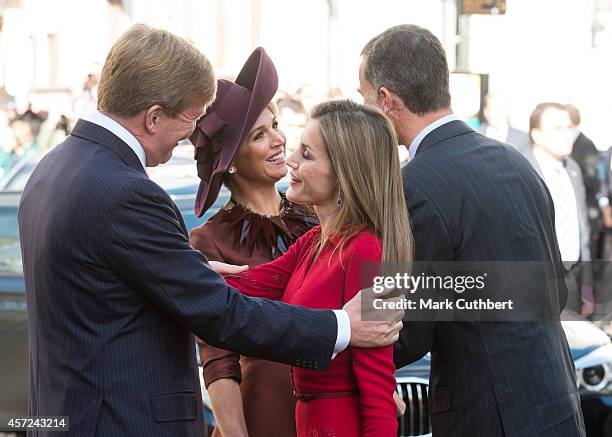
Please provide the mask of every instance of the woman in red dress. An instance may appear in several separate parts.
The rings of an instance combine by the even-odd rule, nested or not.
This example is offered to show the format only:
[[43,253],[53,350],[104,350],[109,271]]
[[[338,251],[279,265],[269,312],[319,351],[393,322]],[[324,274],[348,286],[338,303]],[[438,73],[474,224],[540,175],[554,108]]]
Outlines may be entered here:
[[[226,277],[228,283],[248,295],[268,298],[318,309],[340,309],[361,289],[371,286],[375,275],[379,274],[381,261],[394,263],[411,261],[412,237],[406,213],[395,132],[388,118],[378,110],[346,100],[326,102],[312,109],[312,118],[304,130],[300,147],[287,159],[292,181],[286,197],[293,202],[313,205],[321,224],[297,240],[282,257],[237,275]],[[298,437],[393,437],[397,431],[396,407],[393,398],[395,384],[392,346],[376,349],[347,348],[333,359],[327,371],[317,372],[303,368],[292,368],[292,380],[297,401],[296,424]]]

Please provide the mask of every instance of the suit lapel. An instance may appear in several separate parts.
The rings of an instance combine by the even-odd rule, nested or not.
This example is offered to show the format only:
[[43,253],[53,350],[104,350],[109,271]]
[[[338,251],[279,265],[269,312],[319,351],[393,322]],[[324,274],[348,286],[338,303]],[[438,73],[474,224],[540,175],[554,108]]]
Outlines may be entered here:
[[416,154],[418,156],[434,145],[446,140],[469,132],[473,132],[473,129],[464,122],[459,120],[454,120],[435,129],[425,136],[418,148]]
[[565,168],[571,181],[573,189],[577,194],[583,186],[583,181],[582,177],[578,172],[574,164],[566,161]]
[[71,135],[99,144],[111,150],[118,156],[128,165],[146,175],[146,172],[141,163],[138,157],[131,147],[113,133],[103,127],[85,120],[79,119],[71,133]]

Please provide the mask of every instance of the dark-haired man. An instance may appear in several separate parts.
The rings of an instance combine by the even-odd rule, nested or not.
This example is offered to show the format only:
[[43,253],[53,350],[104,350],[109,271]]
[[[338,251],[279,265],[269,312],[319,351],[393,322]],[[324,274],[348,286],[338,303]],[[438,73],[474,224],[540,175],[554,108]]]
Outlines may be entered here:
[[[477,133],[453,115],[450,104],[449,74],[445,53],[439,40],[429,30],[413,25],[400,25],[389,29],[372,39],[363,50],[359,75],[361,92],[366,103],[378,106],[394,121],[401,143],[408,146],[411,161],[403,168],[404,188],[415,240],[415,261],[539,261],[560,268],[559,250],[554,231],[553,202],[545,186],[527,160],[511,147]],[[585,434],[570,349],[559,321],[501,322],[413,322],[407,321],[395,348],[396,366],[401,367],[431,352],[430,411],[434,436],[576,437]],[[561,284],[553,297],[564,306],[566,290]],[[545,377],[537,369],[546,369]]]
[[567,309],[574,313],[580,313],[585,316],[594,313],[593,281],[591,263],[590,232],[585,185],[579,164],[570,157],[572,150],[572,124],[569,112],[565,106],[558,103],[550,102],[537,105],[530,117],[530,137],[533,144],[532,156],[529,158],[538,173],[547,185],[555,206],[555,229],[562,259],[566,268],[566,280],[568,291]]

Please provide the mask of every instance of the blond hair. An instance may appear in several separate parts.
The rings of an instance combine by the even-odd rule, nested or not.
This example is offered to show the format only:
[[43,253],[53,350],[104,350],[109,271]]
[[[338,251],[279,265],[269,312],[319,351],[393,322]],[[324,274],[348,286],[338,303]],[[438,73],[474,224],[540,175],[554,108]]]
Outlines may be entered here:
[[124,117],[133,116],[158,103],[168,115],[174,116],[195,104],[209,105],[214,99],[216,91],[216,81],[213,69],[207,58],[190,43],[184,39],[169,32],[153,28],[143,24],[136,24],[120,37],[110,50],[103,67],[98,87],[98,110]]
[[349,100],[337,100],[322,103],[314,107],[311,113],[311,118],[319,121],[321,135],[339,182],[343,201],[330,226],[331,232],[341,238],[339,248],[350,238],[366,227],[382,240],[384,262],[393,263],[406,263],[412,260],[413,248],[413,239],[404,196],[398,151],[398,141],[396,132],[391,121],[377,108],[359,104]]

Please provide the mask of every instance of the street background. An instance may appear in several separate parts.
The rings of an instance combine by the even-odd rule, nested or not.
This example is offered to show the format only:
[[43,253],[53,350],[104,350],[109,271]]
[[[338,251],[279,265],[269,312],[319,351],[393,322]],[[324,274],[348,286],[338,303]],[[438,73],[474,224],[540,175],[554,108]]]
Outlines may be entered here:
[[[444,44],[451,73],[452,107],[457,114],[477,129],[482,118],[485,93],[494,96],[503,121],[527,134],[531,112],[540,102],[572,103],[580,110],[582,122],[578,128],[594,141],[594,162],[585,161],[595,188],[587,193],[592,235],[591,250],[593,260],[596,325],[588,321],[564,322],[564,329],[571,348],[589,437],[612,436],[612,263],[612,209],[609,199],[612,188],[612,167],[608,151],[612,148],[612,0],[129,0],[0,0],[0,352],[0,418],[27,415],[28,351],[26,307],[17,221],[17,211],[22,188],[42,155],[64,139],[78,118],[96,109],[98,77],[108,51],[119,36],[137,22],[168,30],[189,40],[209,58],[218,76],[233,79],[255,46],[263,46],[277,66],[280,84],[276,100],[280,110],[280,128],[285,132],[289,151],[296,145],[312,105],[328,99],[344,97],[363,101],[357,91],[361,49],[370,39],[391,26],[410,22],[431,30]],[[168,164],[148,170],[149,176],[167,191],[178,206],[190,229],[199,225],[230,198],[226,188],[209,214],[198,221],[192,212],[198,183],[192,146],[185,140]],[[395,373],[399,391],[407,395],[426,393],[429,374],[429,355]],[[429,425],[428,415],[410,408],[422,398],[407,398],[409,412],[399,419],[401,431],[412,427],[416,422]],[[215,424],[205,390],[205,418],[210,428]]]
[[[413,23],[429,28],[444,42],[451,70],[489,74],[488,91],[506,96],[511,123],[527,131],[529,113],[537,103],[544,101],[572,102],[581,109],[583,120],[582,128],[602,151],[612,145],[612,131],[608,127],[612,114],[612,88],[609,84],[612,73],[612,0],[508,0],[504,15],[457,15],[461,2],[446,0],[163,0],[5,0],[0,2],[2,25],[0,36],[0,82],[3,104],[23,113],[31,102],[33,112],[48,111],[49,125],[64,114],[72,121],[88,105],[75,105],[88,74],[98,75],[108,50],[117,37],[137,21],[164,28],[189,39],[208,56],[220,76],[234,76],[252,49],[260,44],[268,51],[279,71],[280,90],[290,94],[298,93],[306,108],[332,94],[356,98],[357,75],[360,50],[370,38],[390,26],[402,23]],[[468,104],[455,98],[454,105],[459,109]]]

